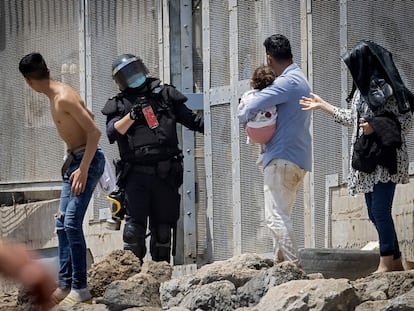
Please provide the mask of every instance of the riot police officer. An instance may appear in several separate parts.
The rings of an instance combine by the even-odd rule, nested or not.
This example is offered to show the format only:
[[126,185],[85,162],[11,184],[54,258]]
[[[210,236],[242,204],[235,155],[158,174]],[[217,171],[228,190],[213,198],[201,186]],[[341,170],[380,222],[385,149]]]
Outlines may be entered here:
[[159,79],[148,76],[149,71],[141,59],[131,54],[124,54],[115,58],[112,65],[112,77],[117,84],[121,92],[108,100],[101,112],[107,116],[107,133],[110,143],[117,142],[121,161],[122,171],[120,175],[119,186],[125,188],[126,212],[126,221],[123,234],[124,249],[130,250],[142,261],[146,253],[147,220],[149,224],[151,257],[155,261],[170,261],[172,234],[175,230],[177,221],[179,217],[180,201],[179,187],[181,186],[183,177],[182,154],[178,144],[176,125],[177,121],[191,130],[203,133],[204,129],[203,117],[190,110],[185,104],[188,99],[173,86],[161,83]]

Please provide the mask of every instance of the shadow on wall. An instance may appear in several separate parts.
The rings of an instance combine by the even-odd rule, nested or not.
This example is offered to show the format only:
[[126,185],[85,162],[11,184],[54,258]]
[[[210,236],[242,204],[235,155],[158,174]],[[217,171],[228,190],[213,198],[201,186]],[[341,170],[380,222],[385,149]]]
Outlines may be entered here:
[[52,239],[56,239],[55,228],[54,215],[57,211],[59,206],[59,199],[52,199],[54,200],[41,201],[23,204],[19,204],[12,206],[4,206],[0,208],[0,222],[1,236],[25,243],[29,247],[37,249],[57,245],[56,240],[51,246],[50,243]]

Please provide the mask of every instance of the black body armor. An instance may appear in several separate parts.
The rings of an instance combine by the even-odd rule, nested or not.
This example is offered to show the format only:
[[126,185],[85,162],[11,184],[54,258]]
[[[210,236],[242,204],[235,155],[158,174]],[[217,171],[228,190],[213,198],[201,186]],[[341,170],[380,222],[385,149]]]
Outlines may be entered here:
[[[176,126],[176,118],[171,105],[162,95],[163,87],[159,87],[156,91],[153,90],[143,93],[136,94],[123,92],[108,101],[107,105],[116,106],[118,113],[122,116],[130,112],[135,105],[138,112],[138,118],[128,130],[126,134],[123,138],[118,140],[118,146],[121,159],[126,162],[148,164],[170,159],[181,152],[178,146],[178,142]],[[151,129],[148,125],[141,108],[150,105],[158,121],[158,126]]]

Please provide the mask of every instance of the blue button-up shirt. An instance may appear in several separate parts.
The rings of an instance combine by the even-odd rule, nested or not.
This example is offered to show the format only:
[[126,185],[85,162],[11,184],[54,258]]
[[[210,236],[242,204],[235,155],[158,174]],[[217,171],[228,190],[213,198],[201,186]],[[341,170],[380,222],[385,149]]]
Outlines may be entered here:
[[296,164],[307,171],[311,171],[312,165],[312,138],[310,129],[311,117],[311,112],[302,110],[299,102],[302,96],[308,96],[311,90],[308,82],[301,69],[294,63],[285,69],[281,75],[270,85],[256,94],[257,99],[239,111],[239,119],[240,123],[245,124],[254,117],[257,112],[268,109],[269,107],[276,106],[278,114],[276,124],[276,132],[270,141],[265,145],[263,159],[263,167],[266,167],[271,160],[276,159],[284,159],[292,162]]

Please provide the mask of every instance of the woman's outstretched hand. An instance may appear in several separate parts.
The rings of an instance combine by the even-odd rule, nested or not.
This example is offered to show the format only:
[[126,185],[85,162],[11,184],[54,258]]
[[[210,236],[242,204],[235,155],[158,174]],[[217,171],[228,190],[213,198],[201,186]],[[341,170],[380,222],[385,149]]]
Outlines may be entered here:
[[302,96],[300,103],[303,107],[302,106],[302,110],[307,110],[320,109],[323,104],[324,101],[317,95],[313,93],[310,93],[310,96],[312,97],[308,97]]
[[333,106],[314,93],[310,93],[310,97],[302,96],[301,100],[300,101],[300,105],[302,105],[302,110],[310,110],[321,109],[332,115],[333,113]]

